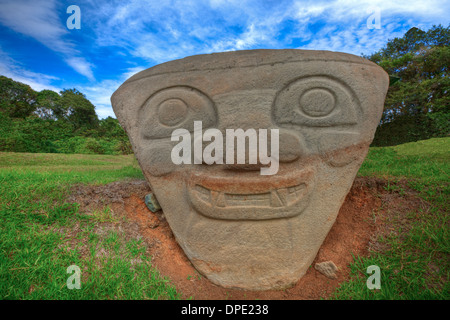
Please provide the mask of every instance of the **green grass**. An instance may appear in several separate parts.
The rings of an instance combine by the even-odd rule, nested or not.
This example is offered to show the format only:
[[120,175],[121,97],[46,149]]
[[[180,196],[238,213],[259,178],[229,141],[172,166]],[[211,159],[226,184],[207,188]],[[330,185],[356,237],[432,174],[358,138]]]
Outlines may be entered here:
[[72,168],[76,170],[79,170],[83,168],[100,167],[122,167],[125,165],[132,165],[133,156],[131,155],[120,157],[112,155],[97,155],[75,154],[37,153],[24,153],[4,152],[0,152],[0,168],[20,167],[26,169],[30,169],[35,170],[41,168],[46,168],[51,167],[55,169],[61,169]]
[[[79,213],[77,204],[64,202],[70,187],[77,183],[92,184],[103,184],[127,178],[140,178],[142,174],[133,156],[64,155],[54,154],[0,153],[0,299],[176,299],[180,296],[166,278],[161,277],[153,267],[141,241],[124,239],[121,234],[110,230],[106,236],[100,236],[94,232],[98,222],[115,222],[107,207],[102,211],[89,215],[83,215]],[[67,273],[67,268],[73,264],[81,268],[81,289],[67,289],[67,279],[72,275]],[[67,234],[75,225],[79,231],[73,234]]]
[[390,178],[392,177],[397,178],[401,177],[420,180],[424,183],[438,184],[445,186],[449,180],[450,166],[450,138],[435,138],[416,142],[408,143],[392,147],[371,147],[369,153],[360,170],[358,175],[365,176],[375,175]]
[[[406,300],[425,299],[450,299],[449,284],[450,245],[449,234],[449,210],[450,138],[435,138],[391,147],[377,148],[371,148],[368,155],[359,172],[359,176],[375,176],[384,178],[388,180],[386,191],[404,193],[403,189],[398,183],[405,178],[409,187],[417,191],[422,199],[428,203],[429,209],[418,208],[407,214],[405,223],[405,217],[393,217],[390,222],[397,231],[377,240],[386,245],[388,251],[372,252],[367,258],[355,257],[354,262],[351,266],[351,280],[342,284],[333,295],[333,299],[402,299]],[[369,290],[366,285],[367,278],[371,276],[365,272],[370,265],[376,265],[380,267],[381,273],[381,289]]]
[[[129,178],[143,178],[142,173],[133,156],[0,153],[0,299],[180,299],[180,294],[151,265],[151,258],[146,253],[144,244],[138,240],[126,240],[123,235],[112,230],[100,234],[96,228],[103,223],[116,224],[118,218],[112,215],[108,207],[95,211],[90,215],[80,214],[77,204],[65,202],[71,186],[78,184],[103,184]],[[360,176],[377,176],[388,180],[387,191],[402,194],[403,189],[399,181],[406,178],[410,187],[418,191],[422,198],[430,204],[429,211],[418,208],[407,215],[409,227],[406,232],[398,232],[377,240],[387,244],[387,251],[370,253],[369,257],[356,257],[351,267],[351,278],[337,289],[333,295],[333,299],[449,299],[449,260],[450,246],[448,234],[449,226],[448,210],[449,188],[450,138],[439,138],[391,147],[371,149],[359,172]],[[381,270],[381,290],[369,290],[366,286],[367,275],[365,271],[369,265],[378,265]],[[66,271],[72,264],[81,268],[81,289],[68,290],[66,282],[70,275]],[[400,231],[405,221],[396,221],[395,216],[391,222]]]

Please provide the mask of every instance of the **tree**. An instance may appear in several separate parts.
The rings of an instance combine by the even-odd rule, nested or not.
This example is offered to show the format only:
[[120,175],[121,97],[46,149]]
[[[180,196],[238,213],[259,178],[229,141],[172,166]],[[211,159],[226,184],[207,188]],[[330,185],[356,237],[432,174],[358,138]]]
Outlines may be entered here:
[[82,93],[75,89],[64,90],[59,93],[49,90],[44,90],[36,92],[26,85],[0,75],[0,151],[19,152],[83,153],[130,154],[132,150],[127,135],[116,119],[109,117],[105,119],[99,120],[95,112],[95,107]]
[[97,131],[99,136],[111,140],[117,141],[116,147],[116,151],[120,152],[122,154],[132,154],[132,149],[128,137],[124,129],[123,129],[116,118],[109,117],[100,120],[99,127]]
[[55,111],[55,113],[58,119],[63,118],[73,124],[76,129],[83,128],[90,129],[97,128],[99,124],[99,120],[95,111],[95,106],[86,98],[84,94],[80,92],[76,89],[66,89],[60,92],[61,98],[61,103]]
[[0,111],[6,113],[9,117],[14,118],[25,118],[31,115],[35,111],[36,105],[36,100],[37,94],[30,86],[13,80],[4,76],[0,76]]
[[37,95],[36,104],[36,108],[35,112],[40,118],[45,119],[50,119],[55,120],[59,119],[58,113],[62,110],[61,102],[61,98],[59,94],[51,90],[41,90]]
[[98,130],[99,136],[110,137],[127,137],[127,136],[124,130],[120,125],[117,119],[116,119],[109,116],[108,117],[100,120],[99,123],[99,128]]
[[417,28],[411,28],[403,37],[390,40],[384,48],[366,58],[380,65],[390,75],[400,79],[390,86],[385,103],[385,109],[374,141],[374,145],[388,145],[429,138],[436,136],[445,136],[449,134],[450,109],[449,91],[450,87],[449,73],[450,59],[450,27],[444,28],[440,24],[425,32]]

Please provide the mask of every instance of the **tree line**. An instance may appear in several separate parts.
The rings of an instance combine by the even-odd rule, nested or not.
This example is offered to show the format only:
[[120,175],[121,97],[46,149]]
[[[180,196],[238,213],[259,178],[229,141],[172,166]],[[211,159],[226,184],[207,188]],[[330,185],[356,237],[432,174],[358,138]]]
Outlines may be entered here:
[[450,55],[450,26],[445,28],[440,25],[431,27],[428,31],[423,31],[417,28],[410,28],[403,37],[389,40],[385,47],[371,55],[364,57],[380,65],[391,77],[391,83],[386,97],[383,115],[373,141],[374,146],[384,146],[393,145],[436,137],[444,137],[449,135],[450,113],[450,81],[449,77]]
[[[372,146],[387,146],[436,137],[449,136],[450,108],[449,90],[450,86],[449,72],[450,60],[450,26],[446,27],[439,25],[425,31],[412,27],[403,37],[389,40],[384,48],[368,56],[364,57],[378,64],[390,75],[391,81],[385,103],[384,111],[373,142]],[[98,119],[94,105],[78,89],[65,89],[58,93],[50,90],[35,91],[29,86],[0,75],[0,151],[25,152],[119,154],[132,154],[131,146],[125,132],[115,118]]]
[[65,89],[58,93],[50,90],[34,91],[30,86],[13,80],[4,76],[0,76],[0,151],[26,152],[67,153],[123,154],[133,153],[126,134],[116,119],[110,117],[103,119],[99,119],[95,111],[95,106],[87,99],[85,95],[76,89]]

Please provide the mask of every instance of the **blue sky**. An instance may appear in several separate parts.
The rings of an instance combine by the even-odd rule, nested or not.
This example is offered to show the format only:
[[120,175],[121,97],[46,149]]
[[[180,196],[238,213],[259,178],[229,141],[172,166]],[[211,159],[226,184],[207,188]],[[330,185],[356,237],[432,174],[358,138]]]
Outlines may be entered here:
[[[114,116],[109,100],[112,93],[128,78],[137,72],[167,61],[197,54],[237,50],[268,48],[292,48],[339,51],[358,55],[373,53],[385,45],[388,39],[402,36],[411,26],[426,30],[434,24],[448,25],[450,21],[450,1],[370,1],[366,0],[356,1],[300,1],[268,0],[264,1],[222,0],[196,1],[192,0],[104,1],[99,0],[71,1],[37,0],[0,0],[0,74],[30,85],[34,90],[50,89],[58,92],[63,89],[76,88],[85,94],[95,106],[99,118]],[[70,15],[66,12],[69,5],[77,5],[81,12],[81,28],[69,30],[65,24]],[[368,28],[367,20],[379,11],[380,28]]]

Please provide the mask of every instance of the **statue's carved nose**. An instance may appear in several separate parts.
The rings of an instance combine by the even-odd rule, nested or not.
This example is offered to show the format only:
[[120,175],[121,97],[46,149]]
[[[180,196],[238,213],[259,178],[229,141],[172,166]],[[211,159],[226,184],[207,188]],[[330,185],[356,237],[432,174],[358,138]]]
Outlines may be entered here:
[[[234,136],[229,136],[223,131],[222,164],[225,169],[234,170],[243,170],[248,171],[259,170],[263,167],[270,166],[269,157],[272,161],[285,162],[292,162],[297,160],[308,153],[302,138],[295,132],[285,129],[264,129],[266,133],[262,139],[258,134],[259,130],[254,130],[255,135],[251,135],[247,128],[245,137],[242,133],[239,139]],[[195,143],[202,146],[203,151],[210,142],[199,142],[200,136]],[[278,134],[273,139],[271,130],[277,130]],[[202,156],[201,164],[210,164]],[[198,158],[195,163],[201,163]]]
[[304,156],[305,156],[309,153],[305,144],[303,137],[299,136],[296,132],[289,130],[284,129],[280,129],[279,140],[279,162],[292,162],[299,159]]

